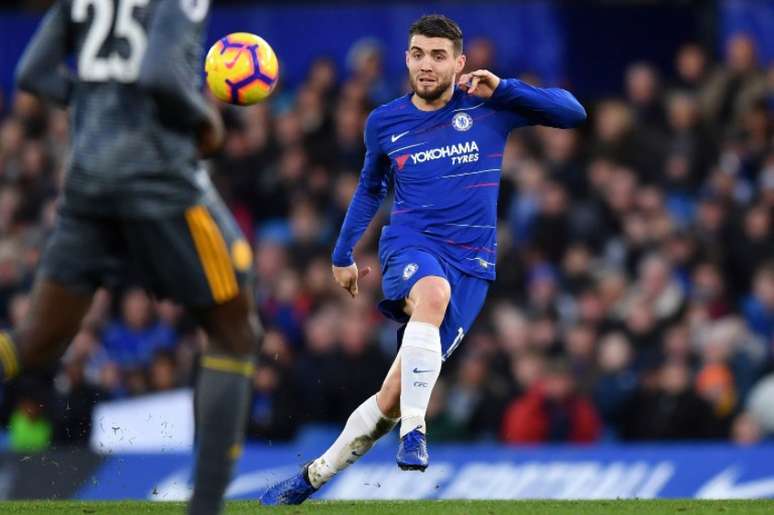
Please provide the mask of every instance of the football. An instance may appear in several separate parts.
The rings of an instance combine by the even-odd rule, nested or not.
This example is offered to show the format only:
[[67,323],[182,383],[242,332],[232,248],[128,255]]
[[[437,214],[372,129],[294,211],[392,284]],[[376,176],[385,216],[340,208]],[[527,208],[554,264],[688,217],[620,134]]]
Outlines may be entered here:
[[263,38],[253,34],[240,32],[230,34],[218,40],[208,51],[205,62],[206,81],[214,96],[224,102],[237,105],[250,105],[265,100],[275,88],[279,75],[279,64],[274,50]]

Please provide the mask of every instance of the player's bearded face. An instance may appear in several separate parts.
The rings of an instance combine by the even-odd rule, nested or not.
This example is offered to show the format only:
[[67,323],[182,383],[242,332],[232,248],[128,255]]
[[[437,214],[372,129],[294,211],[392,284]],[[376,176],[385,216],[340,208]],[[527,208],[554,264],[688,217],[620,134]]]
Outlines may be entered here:
[[464,65],[464,57],[460,55],[455,55],[452,42],[444,38],[430,38],[420,35],[416,35],[411,38],[409,50],[406,57],[407,65],[409,72],[410,85],[415,94],[426,101],[431,102],[441,97],[453,84],[456,73],[459,73]]
[[454,73],[436,74],[422,74],[418,73],[410,75],[410,79],[412,90],[420,97],[427,101],[432,101],[438,99],[452,84]]

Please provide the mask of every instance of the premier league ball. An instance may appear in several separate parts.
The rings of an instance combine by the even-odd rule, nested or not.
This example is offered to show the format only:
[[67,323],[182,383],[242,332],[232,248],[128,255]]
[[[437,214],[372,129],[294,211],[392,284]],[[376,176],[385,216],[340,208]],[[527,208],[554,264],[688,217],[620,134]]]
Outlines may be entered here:
[[277,57],[270,45],[260,37],[252,33],[231,33],[220,39],[210,48],[205,61],[206,80],[209,88],[216,98],[224,102],[237,105],[250,105],[265,100],[271,93],[276,85],[279,74],[279,67]]

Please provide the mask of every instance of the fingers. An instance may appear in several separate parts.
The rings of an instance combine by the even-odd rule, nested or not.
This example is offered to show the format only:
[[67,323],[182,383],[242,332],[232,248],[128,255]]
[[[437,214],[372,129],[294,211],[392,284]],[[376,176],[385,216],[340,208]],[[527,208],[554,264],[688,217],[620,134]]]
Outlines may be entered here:
[[347,280],[340,280],[336,282],[354,298],[357,294],[358,291],[357,280],[356,278],[352,278]]
[[470,86],[467,92],[469,94],[475,94],[476,88],[478,87],[480,80],[481,82],[481,77],[477,76],[474,75],[470,82]]
[[352,278],[346,288],[354,299],[359,293],[358,283],[358,279],[367,276],[371,271],[371,267],[367,267],[358,270],[357,276]]
[[492,73],[487,70],[481,69],[474,71],[470,73],[473,77],[476,77],[487,82],[488,82],[493,75]]
[[469,94],[475,94],[480,83],[486,84],[491,86],[491,77],[493,76],[489,71],[480,69],[473,71],[461,75],[458,81],[458,86]]
[[[336,277],[336,281],[338,285],[347,291],[354,298],[358,293],[357,274],[353,274],[345,277]],[[366,276],[371,269],[367,268],[362,271],[357,272],[362,276]]]
[[358,283],[359,278],[369,275],[372,270],[371,266],[360,269],[354,268],[347,270],[338,269],[335,265],[333,268],[334,272],[334,278],[339,286],[348,291],[353,298],[357,296],[359,292]]
[[458,80],[458,86],[466,91],[469,88],[470,84],[471,74],[469,73],[465,73],[460,76]]

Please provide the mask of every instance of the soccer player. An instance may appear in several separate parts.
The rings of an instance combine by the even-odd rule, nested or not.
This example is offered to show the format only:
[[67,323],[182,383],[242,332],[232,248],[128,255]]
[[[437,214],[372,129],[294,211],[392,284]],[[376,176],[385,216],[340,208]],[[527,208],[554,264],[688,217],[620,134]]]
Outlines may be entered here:
[[502,157],[508,133],[514,128],[537,124],[563,128],[575,127],[587,118],[584,109],[570,93],[561,89],[538,89],[515,79],[501,79],[485,69],[459,75],[465,66],[460,26],[443,15],[423,16],[411,26],[405,57],[413,93],[376,108],[369,116],[365,130],[366,155],[359,184],[350,205],[332,255],[334,277],[354,298],[358,293],[357,280],[370,270],[358,270],[351,251],[369,224],[385,196],[389,181],[394,183],[395,199],[389,224],[383,228],[379,244],[385,300],[379,304],[383,314],[405,324],[399,331],[400,350],[379,392],[355,409],[334,444],[300,473],[269,488],[260,499],[265,504],[299,504],[347,466],[355,462],[400,421],[400,443],[396,462],[402,470],[424,470],[428,465],[425,416],[430,396],[443,363],[457,348],[482,307],[491,281],[495,279],[496,231],[496,207]]
[[[120,282],[130,271],[143,279],[147,288],[159,297],[168,297],[186,305],[208,335],[208,348],[202,358],[196,389],[197,446],[193,496],[189,506],[190,514],[212,515],[221,511],[223,494],[242,445],[253,368],[261,331],[252,303],[252,252],[200,164],[199,157],[217,151],[223,140],[222,120],[199,92],[204,25],[209,13],[209,0],[58,0],[49,11],[18,65],[17,82],[20,89],[70,107],[73,144],[55,228],[44,250],[33,291],[30,313],[17,332],[0,332],[0,376],[7,381],[23,370],[38,367],[59,356],[78,328],[97,288]],[[72,54],[78,69],[73,76],[65,65]]]

